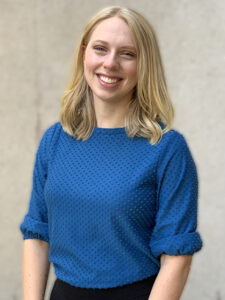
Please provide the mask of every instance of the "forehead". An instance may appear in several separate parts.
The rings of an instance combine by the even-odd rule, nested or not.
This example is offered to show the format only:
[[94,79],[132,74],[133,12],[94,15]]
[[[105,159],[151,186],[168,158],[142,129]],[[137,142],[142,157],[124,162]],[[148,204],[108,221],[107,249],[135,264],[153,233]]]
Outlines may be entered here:
[[92,34],[90,38],[90,42],[94,42],[96,40],[103,40],[107,42],[107,43],[124,44],[129,45],[135,47],[135,43],[132,32],[126,22],[122,19],[118,17],[113,17],[102,21],[98,24],[97,25]]

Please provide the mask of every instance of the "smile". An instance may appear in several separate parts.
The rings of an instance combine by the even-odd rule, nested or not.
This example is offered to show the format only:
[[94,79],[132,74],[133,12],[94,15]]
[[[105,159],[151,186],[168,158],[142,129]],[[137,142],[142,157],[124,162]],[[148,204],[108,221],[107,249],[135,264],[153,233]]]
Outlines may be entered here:
[[106,75],[99,74],[97,75],[98,77],[101,81],[102,82],[107,84],[111,84],[112,85],[117,83],[122,80],[120,79],[122,78],[110,77],[106,76]]
[[105,82],[108,83],[114,83],[119,81],[119,79],[114,79],[104,76],[100,75],[100,79]]

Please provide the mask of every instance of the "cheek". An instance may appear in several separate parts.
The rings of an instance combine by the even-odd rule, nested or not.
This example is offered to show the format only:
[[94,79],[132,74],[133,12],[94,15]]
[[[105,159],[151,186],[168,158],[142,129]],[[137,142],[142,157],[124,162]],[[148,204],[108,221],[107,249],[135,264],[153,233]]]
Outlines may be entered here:
[[84,70],[85,68],[87,72],[90,71],[91,71],[95,68],[96,68],[99,62],[97,58],[96,59],[96,55],[92,54],[91,54],[87,52],[85,56],[84,63]]
[[91,58],[89,56],[87,60],[86,58],[83,63],[84,69],[84,75],[88,83],[90,84],[90,82],[93,78],[94,64]]
[[134,63],[128,66],[127,67],[126,71],[128,75],[130,78],[130,80],[136,82],[137,80],[137,65],[138,64]]

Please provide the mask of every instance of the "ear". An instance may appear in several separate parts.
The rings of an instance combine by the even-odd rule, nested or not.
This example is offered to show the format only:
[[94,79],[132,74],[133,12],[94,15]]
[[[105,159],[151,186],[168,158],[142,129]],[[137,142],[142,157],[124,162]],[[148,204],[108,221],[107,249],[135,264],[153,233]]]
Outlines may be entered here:
[[83,61],[85,58],[85,53],[86,47],[83,43],[82,48],[81,46]]

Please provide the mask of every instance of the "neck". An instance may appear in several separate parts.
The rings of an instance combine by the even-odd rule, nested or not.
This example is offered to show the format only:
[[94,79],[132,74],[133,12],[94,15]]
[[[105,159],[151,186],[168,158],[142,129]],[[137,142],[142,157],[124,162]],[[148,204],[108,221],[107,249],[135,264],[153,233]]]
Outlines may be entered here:
[[99,101],[94,101],[95,112],[96,116],[97,123],[97,127],[106,128],[112,128],[125,127],[125,118],[127,114],[128,108],[128,107],[127,103],[109,103],[102,101],[97,100]]

